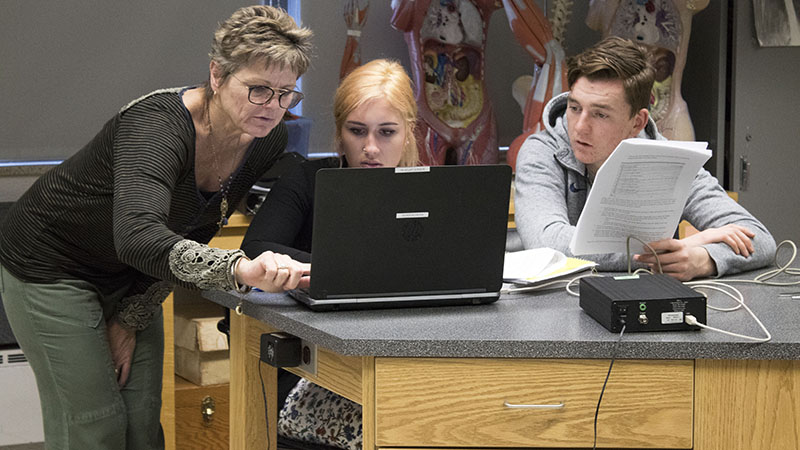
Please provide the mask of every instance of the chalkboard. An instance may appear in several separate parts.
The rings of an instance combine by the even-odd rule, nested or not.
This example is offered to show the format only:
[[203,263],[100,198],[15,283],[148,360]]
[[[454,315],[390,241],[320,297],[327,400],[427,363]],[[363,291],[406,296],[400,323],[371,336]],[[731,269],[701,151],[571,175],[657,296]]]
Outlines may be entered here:
[[11,0],[0,2],[0,143],[0,160],[36,160],[63,159],[73,154],[89,141],[108,119],[131,100],[159,88],[199,84],[207,79],[210,46],[213,32],[219,22],[230,16],[238,8],[255,2],[228,0],[205,0],[62,2]]

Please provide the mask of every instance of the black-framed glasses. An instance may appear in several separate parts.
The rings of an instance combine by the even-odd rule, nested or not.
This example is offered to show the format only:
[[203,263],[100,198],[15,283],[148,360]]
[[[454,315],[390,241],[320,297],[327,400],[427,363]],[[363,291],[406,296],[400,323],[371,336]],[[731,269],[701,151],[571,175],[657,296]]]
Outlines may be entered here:
[[[259,105],[264,105],[273,99],[277,91],[268,86],[260,85],[250,86],[240,80],[232,74],[230,75],[235,78],[249,89],[248,95],[248,99],[252,104]],[[286,109],[290,109],[296,106],[304,97],[302,92],[291,90],[279,90],[278,101],[280,107]]]

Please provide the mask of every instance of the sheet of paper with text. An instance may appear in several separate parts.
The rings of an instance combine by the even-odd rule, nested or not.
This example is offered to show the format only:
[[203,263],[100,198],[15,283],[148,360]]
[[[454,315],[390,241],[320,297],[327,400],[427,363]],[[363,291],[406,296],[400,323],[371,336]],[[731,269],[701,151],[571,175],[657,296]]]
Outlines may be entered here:
[[[647,243],[672,237],[676,230],[694,177],[711,155],[705,142],[656,140],[633,138],[622,141],[598,171],[570,244],[570,250],[576,255],[611,253],[625,253],[627,236],[633,236]],[[631,253],[641,253],[643,248],[639,241],[631,241]]]

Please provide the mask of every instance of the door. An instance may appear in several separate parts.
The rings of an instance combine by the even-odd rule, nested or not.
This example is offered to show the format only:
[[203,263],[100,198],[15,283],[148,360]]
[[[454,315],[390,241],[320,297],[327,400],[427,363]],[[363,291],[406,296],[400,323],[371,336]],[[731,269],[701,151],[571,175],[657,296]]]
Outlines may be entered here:
[[764,223],[778,242],[787,239],[800,243],[800,110],[800,47],[760,47],[756,38],[752,0],[731,2],[732,20],[730,93],[731,107],[727,138],[729,146],[726,161],[728,189],[738,191],[740,203]]

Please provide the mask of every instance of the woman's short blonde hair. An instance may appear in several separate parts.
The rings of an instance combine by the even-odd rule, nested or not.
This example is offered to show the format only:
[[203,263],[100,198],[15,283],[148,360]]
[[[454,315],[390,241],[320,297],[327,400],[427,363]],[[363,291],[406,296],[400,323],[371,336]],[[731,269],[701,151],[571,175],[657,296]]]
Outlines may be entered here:
[[284,9],[263,5],[241,7],[229,18],[220,24],[215,32],[209,57],[221,68],[221,73],[217,74],[223,82],[232,73],[257,60],[263,61],[267,67],[276,66],[281,69],[290,68],[299,78],[308,69],[312,52],[311,38],[313,34],[310,29],[299,27],[291,16]]
[[378,59],[369,62],[355,69],[343,79],[336,91],[334,98],[335,144],[337,153],[343,156],[342,141],[342,128],[350,113],[366,102],[380,98],[386,99],[397,111],[403,119],[407,138],[399,164],[402,167],[418,165],[419,161],[415,133],[417,117],[417,108],[411,80],[404,69],[398,62],[385,59]]

